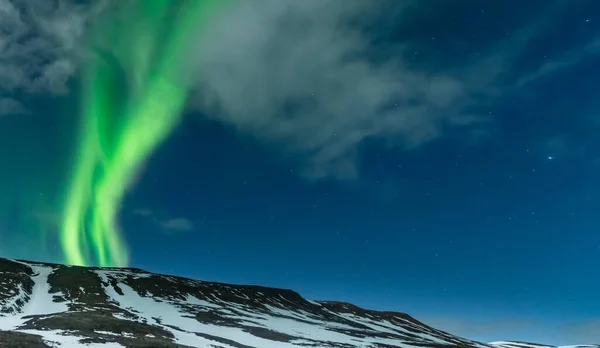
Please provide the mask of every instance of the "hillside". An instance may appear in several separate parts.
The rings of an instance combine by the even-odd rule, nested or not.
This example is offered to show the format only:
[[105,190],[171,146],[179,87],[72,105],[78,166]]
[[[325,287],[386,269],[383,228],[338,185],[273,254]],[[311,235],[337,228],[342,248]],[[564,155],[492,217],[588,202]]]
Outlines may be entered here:
[[403,313],[370,311],[342,302],[317,302],[306,300],[294,291],[264,287],[231,285],[149,273],[138,269],[91,268],[0,259],[0,347],[183,347],[230,348],[278,348],[309,347],[330,348],[373,347],[381,348],[404,347],[420,347],[525,348],[507,342],[485,344],[472,341],[432,328]]

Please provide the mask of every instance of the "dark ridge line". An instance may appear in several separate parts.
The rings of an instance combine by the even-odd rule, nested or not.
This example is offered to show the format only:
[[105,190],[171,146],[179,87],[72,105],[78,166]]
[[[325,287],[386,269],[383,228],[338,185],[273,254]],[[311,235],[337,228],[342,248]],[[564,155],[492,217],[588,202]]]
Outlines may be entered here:
[[129,267],[112,267],[80,266],[56,263],[35,261],[19,259],[9,259],[0,257],[0,260],[13,261],[17,261],[27,263],[34,265],[43,265],[53,267],[70,267],[81,268],[89,270],[93,270],[116,271],[120,272],[125,271],[132,271],[135,273],[144,273],[152,276],[167,277],[171,277],[180,280],[199,282],[209,285],[231,287],[240,289],[253,290],[257,292],[261,292],[265,295],[272,293],[273,297],[282,294],[287,294],[298,299],[313,305],[310,301],[320,304],[336,304],[348,306],[364,312],[371,313],[380,314],[384,316],[395,315],[408,319],[412,319],[415,323],[422,323],[404,312],[386,311],[382,311],[363,308],[347,302],[331,300],[309,300],[303,297],[299,292],[289,289],[261,286],[263,285],[254,285],[227,283],[195,279],[181,276],[158,273],[147,271],[139,268]]

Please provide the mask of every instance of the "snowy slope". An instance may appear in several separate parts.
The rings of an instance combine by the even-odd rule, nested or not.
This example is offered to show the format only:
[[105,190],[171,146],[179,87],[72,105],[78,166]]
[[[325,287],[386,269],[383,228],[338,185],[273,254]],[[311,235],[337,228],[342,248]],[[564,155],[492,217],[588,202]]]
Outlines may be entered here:
[[107,269],[76,267],[0,259],[0,347],[8,347],[19,342],[21,347],[185,347],[228,348],[294,348],[298,347],[379,348],[403,347],[537,348],[545,347],[510,342],[480,343],[457,337],[430,327],[403,313],[370,311],[346,303],[308,301],[293,291],[252,286],[237,286],[148,273],[137,269]]

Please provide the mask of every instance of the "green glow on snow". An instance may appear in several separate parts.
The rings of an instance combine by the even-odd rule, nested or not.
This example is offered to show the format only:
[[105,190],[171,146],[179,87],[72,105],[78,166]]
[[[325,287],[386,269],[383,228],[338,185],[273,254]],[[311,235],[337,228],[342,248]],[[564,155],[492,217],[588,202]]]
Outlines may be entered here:
[[134,182],[142,164],[146,161],[156,147],[164,141],[178,124],[188,93],[188,82],[181,68],[189,39],[202,21],[216,5],[218,0],[173,1],[169,0],[138,0],[102,24],[95,33],[91,48],[98,55],[87,63],[83,87],[82,120],[78,151],[63,211],[60,240],[66,263],[76,265],[123,266],[128,264],[128,250],[117,222],[120,206],[127,191]]

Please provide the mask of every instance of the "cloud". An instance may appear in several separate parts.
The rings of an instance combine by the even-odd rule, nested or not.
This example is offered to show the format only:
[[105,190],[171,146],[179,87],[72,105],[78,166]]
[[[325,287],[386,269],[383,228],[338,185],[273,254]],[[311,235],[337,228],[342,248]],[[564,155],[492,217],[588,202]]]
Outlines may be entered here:
[[[195,80],[190,106],[210,117],[229,124],[243,134],[248,134],[268,145],[276,146],[281,154],[290,154],[303,165],[305,176],[311,178],[333,177],[346,179],[358,177],[357,161],[360,157],[360,145],[370,137],[386,138],[390,145],[413,149],[444,136],[447,128],[465,128],[477,137],[490,119],[487,111],[498,98],[552,72],[579,62],[583,57],[597,52],[596,42],[565,53],[531,71],[515,74],[515,64],[529,42],[547,29],[559,12],[551,7],[505,37],[489,44],[478,46],[456,64],[444,64],[439,48],[427,51],[423,39],[381,44],[382,38],[373,28],[381,26],[401,32],[420,23],[415,21],[424,2],[341,0],[264,0],[259,2],[237,1],[223,3],[226,8],[210,19],[205,30],[196,35],[185,65]],[[86,28],[114,2],[98,1],[87,5],[70,0],[52,1],[0,0],[0,92],[1,97],[16,91],[63,93],[69,80],[77,74],[79,63],[85,55],[82,43]]]
[[191,220],[184,218],[174,218],[166,220],[158,221],[160,226],[164,229],[171,231],[189,231],[194,229],[194,225]]
[[74,1],[18,0],[0,0],[0,69],[0,94],[23,90],[27,92],[44,93],[63,93],[67,91],[67,83],[76,73],[82,47],[82,40],[86,24],[99,13],[106,1],[98,1],[92,6],[77,5]]
[[27,113],[26,108],[19,102],[15,100],[10,98],[0,97],[0,117],[7,115],[12,115],[23,114]]
[[418,146],[439,136],[445,122],[461,122],[461,117],[452,110],[465,98],[467,91],[462,80],[447,72],[432,73],[412,70],[402,60],[408,49],[399,46],[392,56],[380,61],[366,55],[373,39],[363,32],[364,27],[350,24],[362,16],[375,20],[382,10],[402,12],[402,8],[379,8],[366,1],[266,1],[258,3],[240,2],[219,14],[199,39],[193,62],[198,73],[196,94],[193,98],[203,110],[209,109],[208,115],[233,125],[241,132],[249,133],[267,142],[281,145],[284,150],[308,158],[305,174],[310,177],[356,177],[357,146],[368,137],[379,136],[393,138],[408,147]]
[[165,218],[159,217],[159,214],[149,209],[138,209],[133,211],[133,214],[142,217],[158,227],[165,232],[179,232],[190,231],[194,230],[194,223],[190,219],[182,217],[173,217]]
[[[217,15],[209,29],[199,36],[193,56],[197,77],[197,88],[193,100],[208,115],[232,125],[241,132],[278,146],[283,152],[295,154],[305,160],[305,175],[312,178],[326,177],[353,178],[358,175],[357,166],[360,144],[369,137],[382,137],[393,145],[411,149],[440,138],[448,127],[473,129],[475,135],[482,134],[481,127],[490,119],[487,111],[496,99],[512,91],[519,76],[512,76],[513,68],[530,41],[544,31],[555,18],[556,9],[551,7],[507,37],[484,47],[476,47],[479,53],[471,55],[458,65],[430,64],[427,55],[418,58],[422,64],[412,64],[423,45],[423,39],[388,45],[393,48],[374,57],[376,37],[368,29],[391,12],[398,23],[408,22],[413,13],[412,2],[377,2],[378,6],[368,1],[302,1],[268,0],[257,3],[241,2]],[[528,77],[534,79],[552,71],[549,67],[542,67]],[[592,51],[587,48],[572,54],[586,54]]]
[[553,73],[574,66],[590,56],[600,55],[600,38],[595,38],[583,47],[572,49],[560,55],[558,58],[552,59],[544,63],[535,71],[522,77],[518,80],[517,85],[522,86],[530,82],[552,74]]
[[151,217],[155,214],[154,213],[152,210],[148,209],[136,209],[138,210],[134,210],[133,213],[135,215],[137,215],[145,217]]

